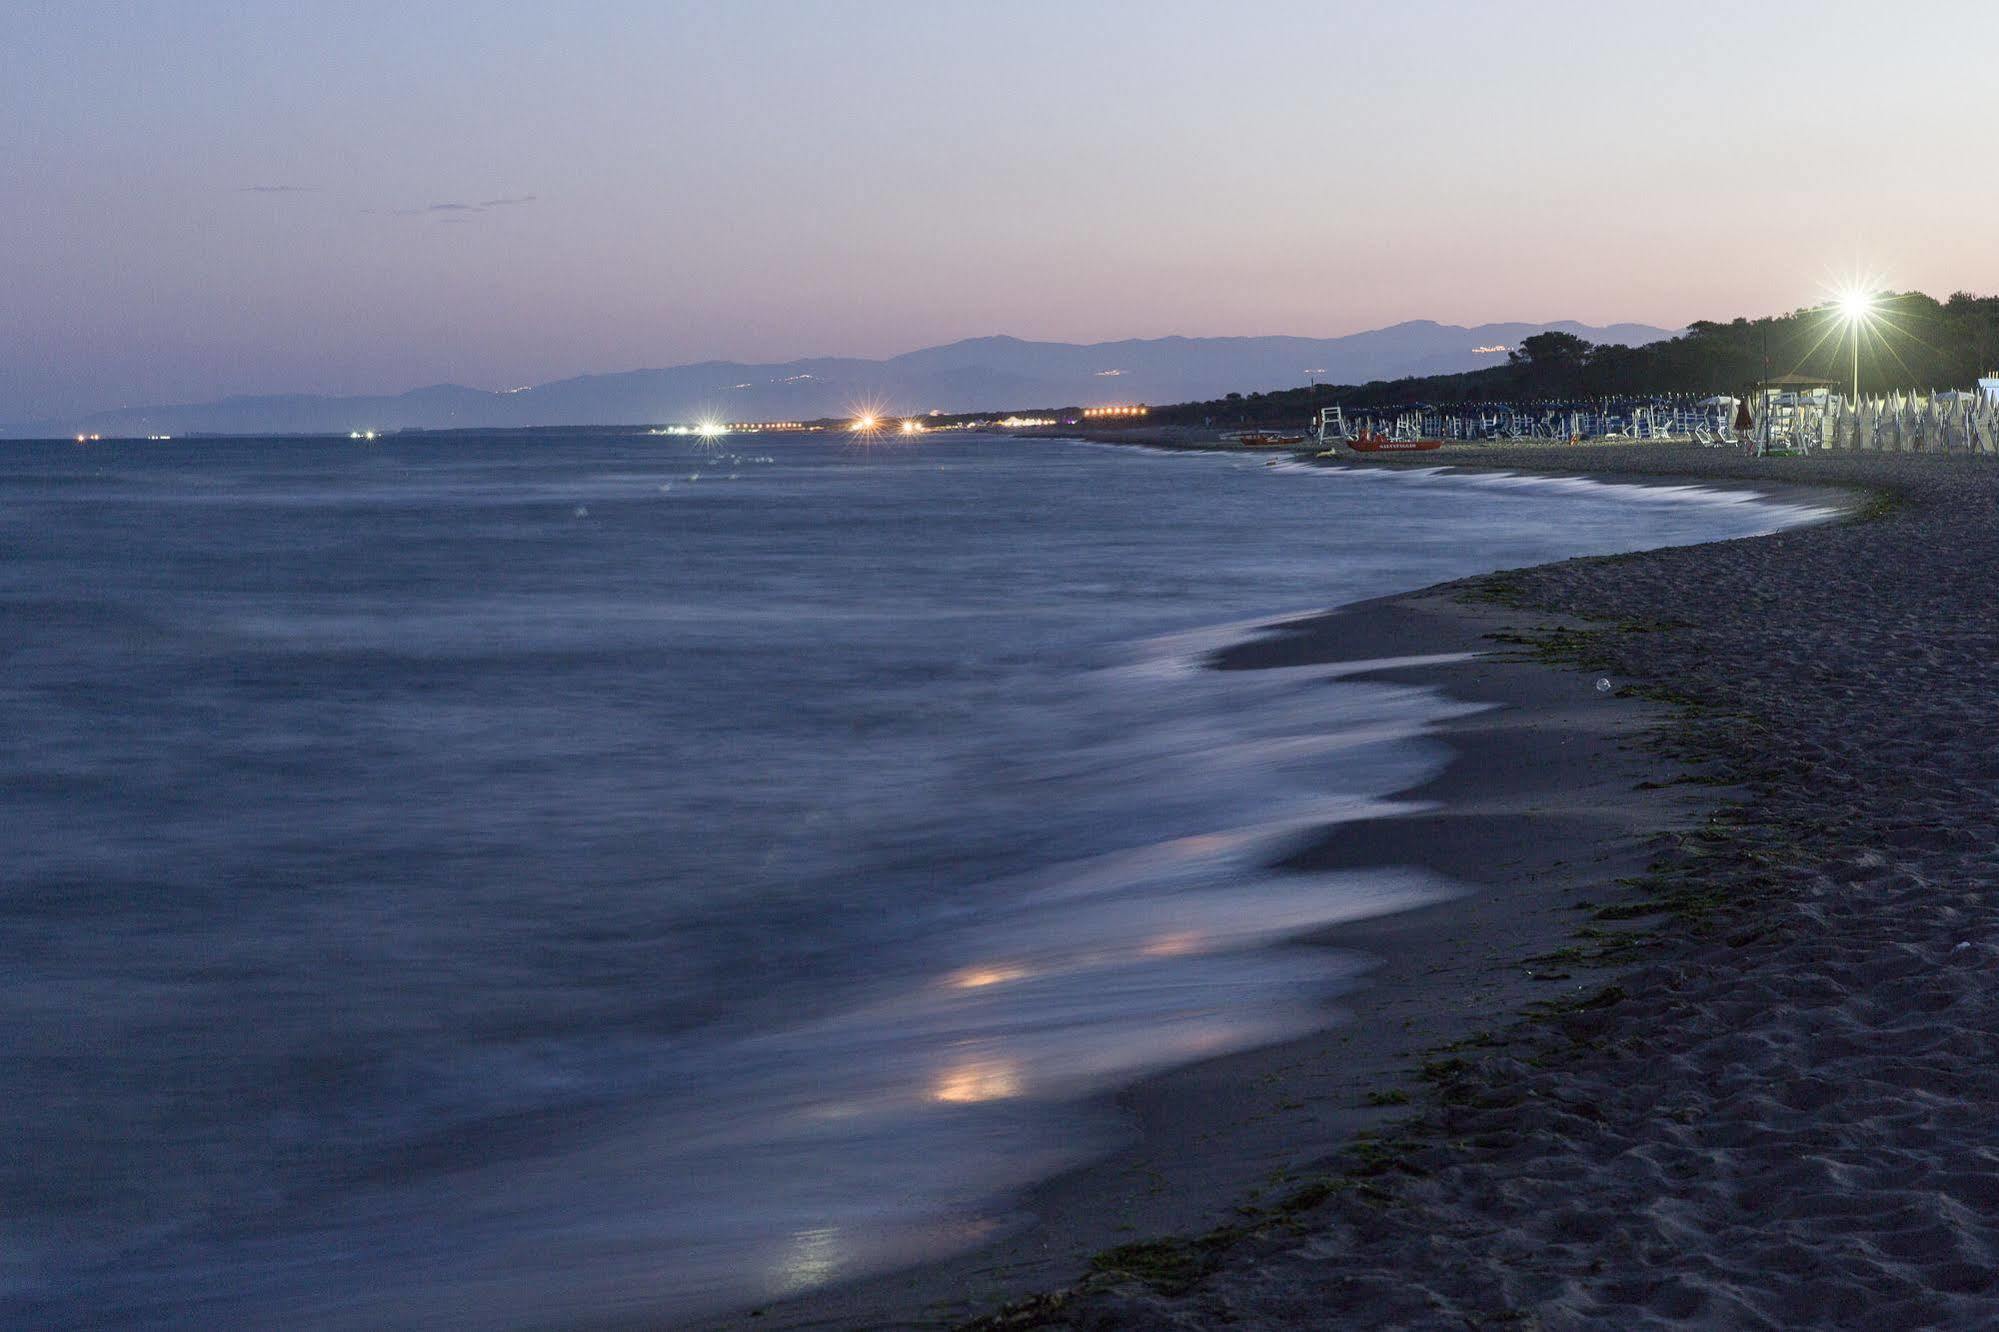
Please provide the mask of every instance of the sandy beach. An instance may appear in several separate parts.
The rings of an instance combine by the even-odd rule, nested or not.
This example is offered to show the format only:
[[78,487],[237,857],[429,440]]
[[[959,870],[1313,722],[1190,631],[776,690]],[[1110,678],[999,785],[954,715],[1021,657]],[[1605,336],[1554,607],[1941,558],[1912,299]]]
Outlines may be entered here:
[[1976,459],[1869,455],[1755,461],[1700,448],[1615,446],[1451,450],[1387,466],[1479,465],[1660,482],[1690,479],[1849,497],[1857,517],[1766,537],[1510,571],[1306,620],[1222,655],[1224,669],[1486,649],[1480,661],[1404,673],[1498,708],[1452,725],[1453,767],[1417,796],[1443,805],[1434,815],[1369,824],[1296,850],[1299,866],[1422,864],[1477,886],[1466,898],[1329,937],[1385,959],[1366,989],[1341,1001],[1355,1019],[1318,1037],[1158,1077],[1121,1098],[1142,1130],[1128,1153],[1048,1185],[1022,1204],[1036,1224],[977,1255],[768,1313],[761,1326],[946,1326],[986,1313],[980,1327],[1724,1327],[1991,1326],[1999,1314],[1990,1256],[1999,1237],[1988,1115],[1999,1021],[1991,979],[1999,948],[1982,888],[1999,856],[1994,600],[1999,468]]

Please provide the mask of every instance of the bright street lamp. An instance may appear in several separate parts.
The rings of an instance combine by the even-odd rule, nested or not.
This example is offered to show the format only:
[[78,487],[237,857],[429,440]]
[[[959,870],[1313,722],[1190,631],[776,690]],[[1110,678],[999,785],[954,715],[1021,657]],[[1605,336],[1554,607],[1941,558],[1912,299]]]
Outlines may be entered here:
[[1863,327],[1872,322],[1877,307],[1876,294],[1858,289],[1848,289],[1836,298],[1835,307],[1841,320],[1848,325],[1852,356],[1853,402],[1856,411],[1859,403],[1859,376],[1858,353],[1859,340]]

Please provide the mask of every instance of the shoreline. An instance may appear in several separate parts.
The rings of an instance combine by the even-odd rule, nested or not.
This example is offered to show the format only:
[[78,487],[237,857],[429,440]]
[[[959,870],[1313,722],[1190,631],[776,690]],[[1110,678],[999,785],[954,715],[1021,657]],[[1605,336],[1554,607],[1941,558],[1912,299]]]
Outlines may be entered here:
[[1690,448],[1577,448],[1556,459],[1489,447],[1479,461],[1502,468],[1767,485],[1773,478],[1875,493],[1860,522],[1810,525],[1763,537],[1512,570],[1439,588],[1510,608],[1531,650],[1553,662],[1609,671],[1677,710],[1656,740],[1701,780],[1733,783],[1736,796],[1693,835],[1668,840],[1633,885],[1648,901],[1593,915],[1645,923],[1628,950],[1585,939],[1574,951],[1597,987],[1583,1002],[1538,1005],[1499,1035],[1429,1064],[1422,1094],[1387,1136],[1351,1145],[1317,1186],[1227,1225],[1114,1253],[1082,1282],[1018,1305],[983,1328],[1537,1326],[1542,1328],[1988,1326],[1999,1321],[1999,1277],[1986,1259],[1999,1235],[1990,1164],[1989,1104],[1999,1097],[1999,937],[1988,889],[1999,869],[1999,629],[1989,609],[1999,602],[1999,470],[1990,458],[1837,454],[1759,462]]
[[[1416,1066],[1536,1002],[1573,1002],[1602,977],[1541,958],[1567,949],[1587,916],[1574,903],[1615,904],[1631,891],[1605,886],[1641,872],[1652,840],[1694,829],[1719,793],[1700,784],[1672,784],[1681,770],[1641,744],[1667,717],[1660,705],[1598,693],[1594,675],[1495,649],[1489,636],[1517,629],[1517,611],[1464,604],[1450,584],[1335,609],[1286,623],[1216,654],[1217,669],[1248,669],[1476,652],[1473,661],[1353,673],[1436,689],[1447,697],[1488,706],[1430,730],[1452,753],[1440,775],[1394,799],[1436,802],[1433,812],[1337,827],[1296,847],[1284,860],[1301,870],[1418,865],[1465,885],[1468,891],[1447,903],[1334,928],[1299,942],[1366,955],[1374,965],[1359,987],[1329,1004],[1325,1026],[1294,1041],[1157,1073],[1109,1098],[1135,1127],[1135,1141],[1112,1155],[1035,1186],[1018,1203],[1029,1225],[975,1251],[700,1325],[811,1328],[954,1326],[1037,1291],[1075,1282],[1103,1250],[1224,1224],[1324,1173],[1354,1134],[1381,1130],[1422,1093]],[[1784,487],[1781,501],[1854,505],[1845,487]],[[1707,484],[1684,476],[1652,479],[1658,485]]]
[[[1163,452],[1208,452],[1264,458],[1268,465],[1308,466],[1359,471],[1413,471],[1455,475],[1505,474],[1592,481],[1604,485],[1664,489],[1698,488],[1753,493],[1764,500],[1834,510],[1835,516],[1868,503],[1874,485],[1864,481],[1848,482],[1770,474],[1784,463],[1812,460],[1784,458],[1749,459],[1731,450],[1634,442],[1611,444],[1455,444],[1425,453],[1345,454],[1328,457],[1316,444],[1302,449],[1243,446],[1217,438],[1186,437],[1136,438],[1138,432],[1075,432],[1059,437],[1088,443]],[[1672,448],[1678,456],[1662,468],[1643,451]],[[1745,464],[1724,474],[1716,465],[1731,462]],[[1915,457],[1920,455],[1846,455],[1837,456]],[[1579,456],[1582,449],[1595,451],[1586,459]]]

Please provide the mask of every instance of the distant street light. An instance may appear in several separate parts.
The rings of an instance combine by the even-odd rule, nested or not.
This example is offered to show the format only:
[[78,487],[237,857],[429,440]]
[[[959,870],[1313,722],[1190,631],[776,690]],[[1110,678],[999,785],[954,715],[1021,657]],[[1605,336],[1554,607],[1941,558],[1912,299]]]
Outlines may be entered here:
[[1308,385],[1316,388],[1317,377],[1327,374],[1327,370],[1323,368],[1309,369],[1305,372],[1308,376]]

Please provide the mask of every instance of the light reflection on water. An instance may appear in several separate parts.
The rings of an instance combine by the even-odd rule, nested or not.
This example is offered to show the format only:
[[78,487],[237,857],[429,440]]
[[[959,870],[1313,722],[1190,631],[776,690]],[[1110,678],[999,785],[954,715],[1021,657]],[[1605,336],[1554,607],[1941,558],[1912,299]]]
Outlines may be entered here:
[[793,1237],[793,1243],[778,1272],[774,1290],[781,1294],[796,1294],[829,1281],[839,1274],[838,1228],[821,1227],[798,1231]]
[[1022,979],[1031,974],[1026,968],[1010,963],[996,963],[988,965],[968,967],[952,975],[947,982],[950,986],[960,989],[976,989]]
[[1015,1062],[1001,1057],[975,1057],[948,1068],[934,1083],[931,1093],[932,1100],[949,1104],[963,1104],[1010,1099],[1024,1094],[1021,1069]]

